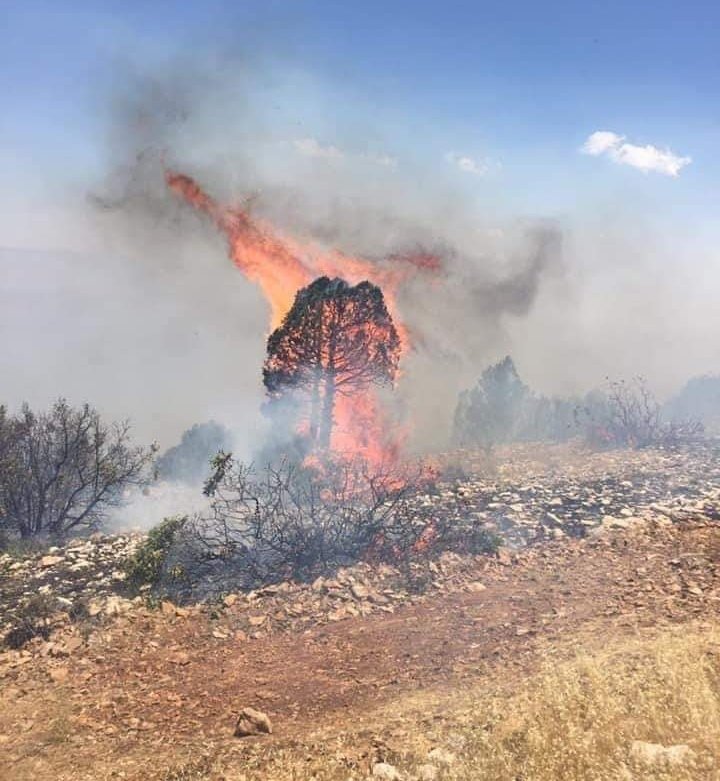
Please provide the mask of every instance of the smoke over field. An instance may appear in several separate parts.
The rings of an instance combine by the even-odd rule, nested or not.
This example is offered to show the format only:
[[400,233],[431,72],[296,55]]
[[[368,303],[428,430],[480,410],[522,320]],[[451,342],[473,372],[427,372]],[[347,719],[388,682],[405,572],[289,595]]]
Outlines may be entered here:
[[[666,237],[645,219],[578,197],[572,208],[526,206],[504,192],[503,175],[515,176],[511,161],[488,167],[473,191],[449,169],[452,162],[472,172],[464,157],[448,157],[443,171],[414,144],[398,145],[394,107],[380,105],[371,123],[348,94],[343,118],[327,120],[338,86],[256,53],[243,60],[200,49],[197,54],[121,68],[97,102],[101,110],[94,175],[71,181],[59,201],[75,230],[62,238],[83,253],[38,253],[29,265],[23,252],[3,251],[17,288],[3,306],[3,325],[18,336],[4,358],[8,401],[45,403],[60,392],[78,401],[90,397],[113,416],[133,418],[138,435],[170,447],[189,425],[214,417],[236,431],[238,453],[250,456],[266,437],[261,376],[265,338],[287,309],[295,292],[329,267],[307,259],[332,258],[331,273],[356,282],[365,275],[379,283],[402,330],[404,344],[394,402],[402,409],[408,444],[420,451],[446,446],[458,393],[475,382],[484,368],[509,352],[530,384],[545,394],[582,395],[608,377],[644,375],[662,398],[674,393],[691,375],[714,370],[720,355],[709,335],[720,325],[706,285],[699,287],[687,261],[697,249],[679,233]],[[214,206],[267,226],[310,265],[296,278],[284,271],[281,301],[254,275],[239,273],[229,258],[227,224],[206,209],[194,210],[167,185],[169,171],[190,178]],[[394,275],[404,258],[432,259],[436,271]],[[51,389],[38,381],[29,394],[21,378],[21,374],[39,377],[51,366],[58,383]],[[19,328],[27,302],[42,300],[42,322]],[[69,287],[63,303],[49,294],[49,279]],[[703,265],[710,276],[718,274],[718,258],[709,257]]]
[[[525,213],[503,199],[473,198],[449,176],[437,176],[414,155],[386,154],[381,124],[363,141],[363,124],[325,136],[289,121],[308,109],[290,98],[291,78],[287,73],[229,61],[209,67],[175,59],[169,66],[124,78],[110,96],[103,172],[89,187],[87,206],[98,226],[100,241],[118,261],[125,284],[174,314],[163,326],[169,350],[153,345],[159,359],[137,361],[137,372],[162,373],[155,381],[174,401],[167,410],[156,399],[151,431],[171,446],[183,428],[212,416],[234,432],[233,450],[240,458],[258,458],[272,436],[263,409],[261,373],[266,337],[281,324],[297,293],[321,275],[379,284],[400,335],[399,371],[381,413],[375,401],[339,399],[336,414],[353,451],[375,426],[412,451],[423,453],[448,447],[458,392],[474,384],[485,367],[510,350],[529,383],[544,393],[578,397],[600,384],[606,376],[648,375],[661,394],[672,391],[694,359],[693,349],[659,362],[648,346],[679,339],[665,315],[668,291],[646,285],[658,261],[642,227],[610,213],[602,221],[583,207],[573,214]],[[163,488],[141,502],[156,516],[172,492]],[[126,412],[147,427],[143,390]],[[695,356],[709,356],[705,338],[693,341]],[[158,331],[155,314],[145,315],[151,334]],[[284,416],[280,424],[289,429],[297,424]],[[487,191],[499,185],[490,178]]]
[[[404,348],[398,393],[408,411],[412,440],[426,447],[443,445],[462,375],[504,338],[503,318],[522,318],[529,312],[544,281],[563,278],[562,227],[548,220],[481,217],[450,182],[439,180],[428,189],[428,174],[418,162],[389,160],[359,148],[357,139],[340,139],[336,148],[293,136],[298,131],[268,114],[268,101],[286,101],[288,86],[277,73],[268,93],[260,91],[265,84],[255,69],[202,70],[174,65],[171,76],[156,73],[122,85],[114,102],[108,176],[95,186],[90,200],[108,236],[119,250],[133,256],[138,283],[167,281],[183,309],[200,327],[208,315],[217,322],[224,312],[236,340],[232,361],[258,384],[258,347],[288,309],[296,290],[326,272],[356,282],[366,278],[379,283],[400,326]],[[229,276],[228,254],[253,286],[238,279],[232,281],[237,303],[215,302],[208,290],[201,303],[193,295],[194,279],[205,273]],[[237,313],[250,300],[255,322],[251,328],[237,328]],[[234,403],[256,411],[258,399],[238,393]],[[446,377],[442,386],[432,382],[438,375]],[[194,259],[187,245],[197,247]],[[183,201],[199,209],[195,214]]]

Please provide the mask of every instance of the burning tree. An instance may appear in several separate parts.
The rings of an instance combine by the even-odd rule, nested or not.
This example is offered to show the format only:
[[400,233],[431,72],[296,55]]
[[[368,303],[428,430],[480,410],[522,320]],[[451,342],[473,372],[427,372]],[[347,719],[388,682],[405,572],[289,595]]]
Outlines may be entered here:
[[[165,177],[168,188],[208,218],[227,239],[228,255],[239,270],[260,288],[269,305],[271,329],[278,329],[270,338],[264,380],[271,402],[267,407],[276,417],[287,404],[288,412],[302,410],[307,417],[296,429],[300,449],[332,445],[336,451],[364,457],[377,464],[396,457],[403,431],[389,437],[377,394],[371,387],[394,383],[399,353],[409,342],[408,330],[399,318],[396,298],[401,287],[415,276],[438,273],[442,268],[441,258],[425,251],[396,252],[383,259],[369,259],[322,247],[307,237],[286,236],[244,204],[224,204],[216,200],[194,179],[178,171],[166,170]],[[292,301],[302,286],[307,286],[300,301]],[[318,319],[323,321],[322,329],[314,330]]]
[[351,399],[357,402],[374,387],[392,385],[396,377],[400,352],[400,339],[388,311],[380,288],[365,280],[352,287],[342,279],[323,276],[298,292],[292,306],[277,329],[270,335],[267,345],[267,356],[263,369],[264,384],[271,399],[277,401],[301,399],[307,403],[308,415],[307,433],[311,446],[326,450],[330,447],[336,407],[339,399]]

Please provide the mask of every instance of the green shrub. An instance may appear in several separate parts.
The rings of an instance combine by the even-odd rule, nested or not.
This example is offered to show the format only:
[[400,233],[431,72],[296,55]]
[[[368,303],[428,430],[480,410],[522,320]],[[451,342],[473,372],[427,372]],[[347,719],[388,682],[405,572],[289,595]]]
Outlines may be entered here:
[[149,531],[147,539],[143,542],[134,554],[126,563],[124,568],[127,576],[126,582],[131,589],[136,591],[145,585],[155,586],[159,582],[165,562],[176,535],[188,520],[187,516],[174,516],[165,519]]

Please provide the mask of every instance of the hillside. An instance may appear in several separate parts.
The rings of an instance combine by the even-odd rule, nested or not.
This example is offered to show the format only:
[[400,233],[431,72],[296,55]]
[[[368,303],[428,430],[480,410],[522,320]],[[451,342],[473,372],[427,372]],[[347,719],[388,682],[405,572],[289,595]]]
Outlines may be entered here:
[[[633,506],[618,498],[617,517],[606,514],[580,539],[564,532],[516,549],[502,548],[497,556],[460,557],[446,554],[431,565],[426,580],[406,580],[395,569],[361,564],[310,584],[285,583],[247,594],[229,594],[220,603],[184,606],[123,598],[119,560],[137,543],[132,537],[97,539],[4,565],[1,585],[5,607],[21,582],[34,591],[63,590],[74,574],[84,579],[75,592],[96,593],[82,618],[52,616],[53,634],[0,654],[2,777],[17,779],[122,779],[401,778],[514,778],[532,768],[532,779],[551,779],[561,766],[533,755],[537,729],[546,729],[541,741],[550,746],[552,730],[575,730],[572,757],[557,753],[566,778],[711,778],[720,756],[720,710],[717,699],[720,529],[714,523],[717,489],[710,478],[699,484],[690,473],[684,493],[676,484],[670,498]],[[627,494],[642,492],[641,480],[671,483],[688,456],[656,454],[590,457],[588,463],[560,453],[532,474],[526,452],[486,481],[544,481],[555,490],[590,477]],[[273,733],[240,739],[233,734],[239,712],[248,706],[268,715]],[[556,724],[531,724],[531,691],[548,699]],[[633,703],[623,702],[638,685],[648,696],[636,705],[653,711],[653,719],[632,719]],[[535,505],[509,497],[514,516],[533,516]],[[584,728],[574,721],[583,710],[596,708],[603,706]],[[667,756],[643,743],[688,746]],[[613,731],[600,717],[612,710]]]

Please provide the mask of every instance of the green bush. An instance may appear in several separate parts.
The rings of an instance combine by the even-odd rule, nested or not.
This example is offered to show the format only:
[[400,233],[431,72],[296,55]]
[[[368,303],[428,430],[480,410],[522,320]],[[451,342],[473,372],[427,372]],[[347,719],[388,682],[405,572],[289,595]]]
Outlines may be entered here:
[[145,585],[155,586],[159,582],[165,562],[176,535],[182,528],[188,520],[187,516],[174,516],[165,519],[149,531],[147,539],[143,542],[134,554],[126,563],[124,568],[127,576],[126,582],[131,589],[136,591]]

